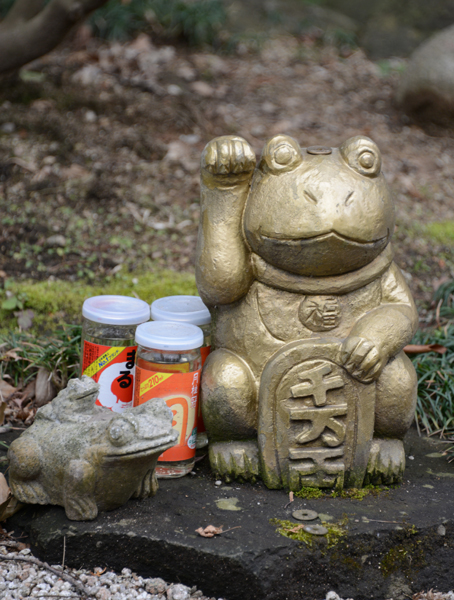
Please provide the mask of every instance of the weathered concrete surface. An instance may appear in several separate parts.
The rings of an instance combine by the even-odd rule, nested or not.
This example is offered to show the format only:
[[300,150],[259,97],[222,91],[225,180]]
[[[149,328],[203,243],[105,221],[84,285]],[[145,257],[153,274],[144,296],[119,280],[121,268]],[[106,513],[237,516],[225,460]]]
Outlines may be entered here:
[[[336,590],[343,598],[366,599],[404,598],[414,592],[432,588],[446,591],[454,588],[454,465],[449,465],[440,453],[446,446],[437,441],[419,437],[413,428],[406,438],[407,468],[402,486],[361,501],[327,498],[316,500],[297,499],[287,508],[288,496],[284,491],[270,491],[261,484],[231,484],[218,486],[202,460],[196,467],[196,475],[161,482],[156,498],[130,502],[116,511],[102,514],[93,522],[74,522],[67,520],[63,508],[33,506],[15,515],[7,524],[8,531],[26,531],[35,553],[51,563],[61,563],[64,537],[66,537],[66,564],[78,567],[107,566],[118,570],[126,566],[144,575],[161,577],[200,587],[205,593],[234,600],[271,598],[275,600],[322,599],[328,590]],[[333,522],[348,518],[348,536],[328,551],[325,538],[317,538],[312,549],[299,542],[281,536],[270,522],[270,518],[291,519],[291,513],[297,508],[308,508],[333,517]],[[235,529],[221,536],[207,539],[198,536],[194,530],[210,524]],[[237,509],[225,511],[225,505]]]

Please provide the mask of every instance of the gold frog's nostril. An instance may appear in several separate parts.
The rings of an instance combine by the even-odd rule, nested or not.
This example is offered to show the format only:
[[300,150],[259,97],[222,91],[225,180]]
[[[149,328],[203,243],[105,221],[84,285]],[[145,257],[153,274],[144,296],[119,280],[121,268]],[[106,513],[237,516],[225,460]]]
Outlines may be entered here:
[[352,201],[354,192],[352,191],[348,193],[345,200],[345,205],[348,206]]

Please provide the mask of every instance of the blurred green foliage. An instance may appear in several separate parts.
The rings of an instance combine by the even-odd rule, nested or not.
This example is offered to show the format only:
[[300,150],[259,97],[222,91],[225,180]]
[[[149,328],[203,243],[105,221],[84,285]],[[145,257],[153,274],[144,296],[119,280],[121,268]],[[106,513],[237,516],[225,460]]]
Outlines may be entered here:
[[0,18],[3,18],[7,13],[10,9],[14,2],[14,0],[0,0]]
[[90,17],[89,22],[95,34],[99,37],[109,39],[123,40],[131,37],[139,31],[154,30],[158,29],[163,35],[174,38],[181,37],[187,40],[189,44],[197,46],[207,44],[216,45],[220,29],[225,22],[226,14],[221,0],[132,0],[125,2],[118,0],[110,0],[105,6],[99,9]]
[[[198,46],[206,44],[217,45],[219,33],[226,20],[226,13],[221,0],[110,0],[105,5],[96,11],[89,17],[88,22],[96,36],[106,39],[123,41],[132,37],[141,31],[156,31],[166,37],[176,38],[180,37],[186,40],[191,45]],[[0,0],[0,18],[5,16],[13,4],[15,0]]]

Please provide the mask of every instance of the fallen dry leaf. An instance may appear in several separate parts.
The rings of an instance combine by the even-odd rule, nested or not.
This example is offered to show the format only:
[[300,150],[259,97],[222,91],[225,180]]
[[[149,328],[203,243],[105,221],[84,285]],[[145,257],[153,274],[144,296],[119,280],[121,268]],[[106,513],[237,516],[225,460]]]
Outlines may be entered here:
[[0,474],[0,521],[4,521],[11,516],[21,508],[24,505],[18,501],[12,494],[5,477],[1,472]]
[[223,533],[223,526],[217,527],[215,527],[211,525],[209,525],[204,529],[201,527],[196,530],[196,531],[200,536],[210,538],[220,534]]
[[303,529],[304,529],[304,525],[302,524],[301,524],[289,530],[288,529],[288,533],[297,533]]
[[0,504],[2,503],[10,496],[11,492],[9,486],[3,473],[0,473]]
[[0,397],[4,400],[5,400],[15,392],[17,391],[17,388],[12,386],[4,380],[0,378]]
[[21,360],[21,357],[17,354],[16,350],[18,349],[12,349],[10,350],[9,350],[1,356],[1,360],[3,361],[10,360]]
[[204,529],[201,527],[194,531],[196,531],[200,536],[210,538],[216,536],[214,535],[218,535],[229,532],[234,529],[241,528],[241,526],[237,526],[226,530],[223,530],[223,526],[217,527],[215,527],[211,525],[209,525]]
[[[8,498],[4,502],[0,504],[0,521],[2,522],[8,519],[22,508],[24,504],[18,501],[11,493]],[[24,549],[29,546],[25,545],[18,550]]]
[[408,354],[424,353],[429,352],[436,352],[440,354],[444,354],[447,350],[447,348],[439,344],[429,344],[423,345],[415,344],[411,344],[404,347],[404,351]]
[[49,371],[44,367],[40,367],[37,373],[35,389],[35,401],[34,403],[36,407],[40,407],[46,404],[52,400],[56,395],[57,391],[51,379],[51,375]]

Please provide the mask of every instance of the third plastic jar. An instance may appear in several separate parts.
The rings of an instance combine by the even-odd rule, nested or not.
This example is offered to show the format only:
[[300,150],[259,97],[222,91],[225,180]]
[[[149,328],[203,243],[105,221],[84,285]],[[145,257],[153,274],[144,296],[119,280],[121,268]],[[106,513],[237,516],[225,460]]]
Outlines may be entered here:
[[[204,334],[204,343],[201,349],[202,367],[211,350],[211,316],[208,309],[199,296],[183,295],[177,295],[160,298],[154,301],[151,305],[151,317],[153,321],[166,321],[192,324],[200,327]],[[207,433],[203,421],[200,402],[199,401],[197,419],[197,435],[196,448],[202,448],[208,445]]]
[[134,388],[134,407],[143,403],[161,397],[173,412],[173,426],[179,433],[177,445],[165,451],[158,459],[156,474],[158,478],[169,478],[180,477],[190,472],[194,466],[197,434],[196,418],[201,371],[201,356],[200,349],[204,341],[203,331],[196,325],[161,321],[140,324],[136,331],[135,339],[138,344]]

